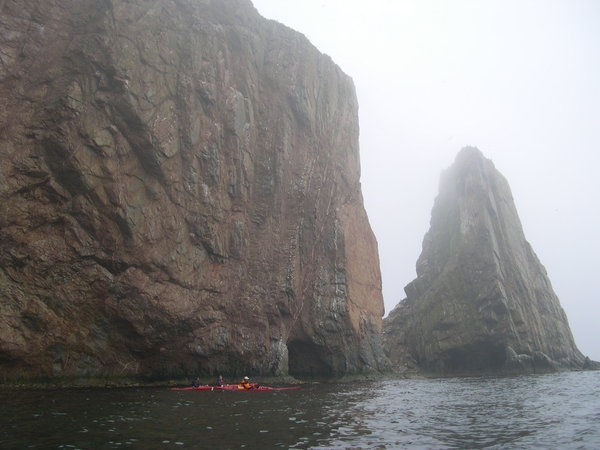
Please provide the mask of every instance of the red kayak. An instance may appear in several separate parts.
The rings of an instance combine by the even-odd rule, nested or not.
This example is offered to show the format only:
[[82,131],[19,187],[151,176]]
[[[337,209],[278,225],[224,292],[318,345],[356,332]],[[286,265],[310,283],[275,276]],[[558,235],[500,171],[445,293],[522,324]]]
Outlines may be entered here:
[[197,390],[202,390],[200,391],[209,390],[209,391],[216,390],[224,390],[224,386],[214,386],[202,385],[204,386],[190,387],[182,387],[184,388],[174,387],[170,390],[186,391]]
[[293,390],[300,389],[300,386],[282,387],[276,387],[253,385],[252,389],[247,389],[238,384],[232,384],[234,385],[213,386],[205,385],[196,387],[172,388],[170,390],[177,390],[190,391],[194,390],[205,391],[223,390],[232,391],[270,391]]

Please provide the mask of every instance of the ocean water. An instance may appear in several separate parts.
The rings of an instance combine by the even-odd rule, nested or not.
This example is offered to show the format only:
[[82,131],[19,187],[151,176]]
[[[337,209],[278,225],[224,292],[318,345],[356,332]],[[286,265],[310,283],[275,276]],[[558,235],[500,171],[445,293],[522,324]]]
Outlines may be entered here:
[[168,448],[354,448],[493,448],[510,449],[553,448],[600,449],[600,371],[564,373],[532,376],[402,380],[361,383],[327,384],[308,384],[296,391],[247,392],[209,391],[171,391],[166,388],[94,389],[0,392],[0,448],[76,448],[89,449],[138,448],[143,449]]

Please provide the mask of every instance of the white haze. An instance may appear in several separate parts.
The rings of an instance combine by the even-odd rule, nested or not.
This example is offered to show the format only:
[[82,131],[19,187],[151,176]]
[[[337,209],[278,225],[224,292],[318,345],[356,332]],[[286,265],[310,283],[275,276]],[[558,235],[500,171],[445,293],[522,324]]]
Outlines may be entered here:
[[600,1],[557,0],[451,0],[252,0],[259,12],[304,34],[321,51],[329,55],[355,82],[359,104],[362,187],[370,222],[378,240],[386,314],[404,297],[404,286],[416,277],[415,266],[429,221],[441,171],[449,166],[462,146],[476,145],[509,181],[527,239],[545,267],[566,313],[580,351],[600,361],[600,308],[597,281],[600,255]]

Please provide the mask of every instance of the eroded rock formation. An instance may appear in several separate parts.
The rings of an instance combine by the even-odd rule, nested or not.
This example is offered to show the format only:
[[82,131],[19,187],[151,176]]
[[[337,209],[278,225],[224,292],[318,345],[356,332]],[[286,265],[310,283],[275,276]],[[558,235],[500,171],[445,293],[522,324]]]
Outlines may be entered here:
[[459,154],[453,166],[442,175],[439,193],[432,210],[431,227],[424,239],[422,252],[417,263],[417,278],[405,287],[407,297],[385,318],[384,331],[387,349],[397,370],[416,369],[441,374],[485,372],[529,372],[582,367],[585,359],[576,347],[565,315],[553,290],[545,270],[525,238],[507,181],[476,148],[465,148]]
[[0,1],[0,158],[0,373],[1,377],[120,374],[162,376],[223,373],[282,374],[332,376],[377,370],[386,364],[379,341],[383,309],[377,247],[363,207],[359,179],[357,103],[352,81],[326,56],[319,53],[301,34],[259,16],[248,0],[47,0],[42,2]]

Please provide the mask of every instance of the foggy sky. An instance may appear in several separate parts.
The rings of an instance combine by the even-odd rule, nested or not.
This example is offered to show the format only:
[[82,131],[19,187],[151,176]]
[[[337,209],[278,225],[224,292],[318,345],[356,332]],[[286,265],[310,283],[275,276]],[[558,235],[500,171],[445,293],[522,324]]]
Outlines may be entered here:
[[600,251],[600,1],[588,0],[437,0],[251,0],[262,15],[302,32],[320,51],[329,55],[354,81],[359,102],[361,178],[366,210],[378,241],[386,314],[405,296],[403,287],[416,277],[415,266],[426,233],[441,171],[449,167],[462,146],[477,146],[509,181],[526,237],[546,269],[569,320],[578,347],[586,355],[600,361],[600,305],[597,285]]

